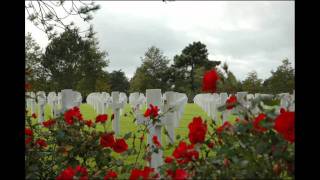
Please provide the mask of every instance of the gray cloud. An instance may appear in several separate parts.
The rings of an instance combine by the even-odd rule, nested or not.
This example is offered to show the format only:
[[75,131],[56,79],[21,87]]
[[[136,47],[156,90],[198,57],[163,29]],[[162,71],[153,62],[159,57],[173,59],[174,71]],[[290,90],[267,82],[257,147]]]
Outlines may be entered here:
[[[102,50],[106,50],[109,55],[110,63],[107,69],[109,71],[122,69],[128,77],[132,77],[135,70],[141,63],[141,58],[147,49],[153,45],[161,49],[171,60],[175,54],[179,54],[183,48],[194,41],[200,41],[207,45],[211,59],[226,61],[229,65],[230,69],[238,78],[243,80],[249,72],[256,70],[260,78],[266,78],[270,75],[270,71],[280,65],[283,58],[288,57],[294,66],[294,2],[278,2],[274,1],[270,2],[246,2],[242,1],[238,2],[216,2],[212,1],[198,2],[171,2],[167,3],[157,2],[141,2],[137,1],[133,2],[107,2],[98,2],[102,7],[94,16],[93,24]],[[42,45],[48,43],[40,36],[35,38]],[[28,25],[25,31],[31,31],[35,35],[36,30]],[[84,23],[76,21],[79,25]]]

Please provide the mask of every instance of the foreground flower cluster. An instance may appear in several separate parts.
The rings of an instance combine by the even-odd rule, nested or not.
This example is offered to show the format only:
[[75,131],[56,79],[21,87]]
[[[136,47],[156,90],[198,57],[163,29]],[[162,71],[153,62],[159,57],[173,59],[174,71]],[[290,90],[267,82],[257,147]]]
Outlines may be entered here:
[[[25,155],[26,179],[46,179],[67,180],[78,179],[82,180],[93,179],[102,179],[106,180],[117,179],[128,179],[133,180],[144,179],[174,179],[178,180],[191,179],[294,179],[295,170],[294,166],[295,122],[295,113],[281,109],[280,115],[272,109],[265,109],[259,105],[259,114],[253,114],[251,110],[253,107],[243,107],[238,101],[233,94],[220,109],[220,111],[235,111],[237,118],[233,121],[226,121],[218,124],[216,120],[193,117],[188,125],[188,134],[185,138],[177,136],[177,143],[171,147],[167,147],[160,143],[156,135],[152,135],[153,146],[147,145],[145,139],[149,131],[148,124],[158,122],[162,114],[157,106],[150,105],[144,114],[149,122],[139,125],[137,132],[130,132],[118,138],[110,128],[110,124],[114,116],[108,121],[108,114],[100,114],[93,120],[83,118],[79,108],[75,107],[68,110],[58,118],[47,120],[41,123],[36,122],[37,114],[27,115],[26,111],[25,143],[26,149]],[[157,170],[149,167],[151,153],[161,150],[166,150],[173,147],[171,155],[163,157],[165,163]],[[216,82],[219,78],[216,72],[213,70],[205,74],[203,90],[214,93],[216,89]],[[128,158],[135,159],[129,163]],[[257,100],[257,103],[264,100]]]

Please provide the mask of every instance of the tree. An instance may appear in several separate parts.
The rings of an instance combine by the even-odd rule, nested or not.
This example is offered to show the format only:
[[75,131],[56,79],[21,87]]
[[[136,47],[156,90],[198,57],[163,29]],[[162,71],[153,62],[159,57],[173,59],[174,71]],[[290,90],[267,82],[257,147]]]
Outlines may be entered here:
[[249,93],[259,93],[261,92],[262,84],[262,79],[258,79],[258,76],[256,71],[253,71],[249,73],[247,77],[242,83],[242,89],[243,91],[247,91]]
[[27,72],[29,72],[28,78],[27,81],[32,84],[32,87],[33,91],[45,90],[47,85],[47,76],[48,76],[45,71],[43,66],[41,65],[41,61],[42,51],[40,47],[32,37],[30,33],[29,32],[25,38],[25,59],[26,64],[25,68]]
[[186,93],[190,92],[190,90],[189,83],[187,78],[188,74],[187,70],[184,68],[178,68],[172,65],[170,68],[171,70],[170,74],[170,78],[169,82],[171,83],[173,88],[171,89],[174,91]]
[[[88,22],[93,19],[92,14],[90,13],[97,11],[101,7],[93,2],[90,3],[82,1],[74,2],[73,0],[65,2],[64,0],[56,1],[44,1],[39,0],[35,1],[25,1],[25,10],[27,14],[27,19],[33,23],[37,28],[46,33],[49,39],[55,38],[58,34],[57,30],[59,29],[63,31],[73,28],[74,24],[72,21],[68,24],[68,17],[73,16],[80,17],[83,21]],[[87,32],[86,36],[91,37],[93,36],[92,25],[90,28],[81,32]]]
[[37,69],[37,66],[39,66],[40,60],[40,58],[42,54],[41,49],[40,47],[32,37],[31,33],[28,33],[26,37],[25,35],[25,49],[26,65],[26,69]]
[[217,90],[217,92],[225,92],[234,94],[235,93],[242,90],[241,87],[241,82],[237,80],[234,74],[230,71],[226,62],[225,62],[222,67],[222,71],[218,69],[217,68],[217,72],[220,78],[220,81],[218,81]]
[[288,59],[284,59],[279,67],[278,66],[276,71],[273,71],[272,69],[271,74],[272,74],[270,78],[266,79],[263,83],[264,92],[276,94],[281,93],[288,92],[292,92],[295,86],[295,83],[294,78],[295,80],[294,70],[291,66],[291,64]]
[[105,59],[106,53],[99,50],[97,40],[93,38],[84,40],[78,33],[78,29],[68,29],[58,37],[52,39],[52,40],[46,48],[46,50],[42,58],[41,64],[45,67],[47,72],[50,74],[49,79],[52,85],[52,90],[59,91],[62,89],[66,89],[70,88],[75,89],[79,88],[81,93],[93,91],[95,91],[96,81],[103,73],[103,68],[107,66],[109,61]]
[[128,93],[130,84],[129,85],[129,81],[125,75],[125,73],[121,70],[117,70],[119,71],[112,71],[109,75],[109,82],[111,87],[111,91],[118,91]]
[[206,70],[213,68],[221,63],[219,62],[221,61],[210,61],[208,58],[208,51],[205,44],[203,44],[199,41],[200,42],[194,42],[183,49],[181,54],[179,55],[174,56],[174,62],[173,66],[176,68],[183,68],[183,70],[186,76],[184,77],[189,81],[189,85],[192,93],[194,94],[200,87],[195,85],[195,69],[202,67]]
[[137,91],[143,92],[147,89],[154,88],[160,88],[164,91],[170,89],[170,85],[169,81],[170,77],[170,68],[168,67],[169,59],[165,56],[164,56],[162,51],[156,47],[152,46],[146,52],[143,58],[141,58],[142,62],[142,66],[138,67],[134,75],[130,81],[130,92]]

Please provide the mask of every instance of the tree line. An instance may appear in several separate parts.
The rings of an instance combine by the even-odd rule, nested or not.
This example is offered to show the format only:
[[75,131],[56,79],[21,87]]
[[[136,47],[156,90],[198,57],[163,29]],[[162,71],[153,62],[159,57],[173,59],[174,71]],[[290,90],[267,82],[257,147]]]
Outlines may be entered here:
[[152,46],[147,49],[143,57],[141,57],[141,64],[136,70],[132,78],[129,80],[121,69],[116,71],[109,72],[104,70],[110,62],[107,52],[100,49],[98,40],[94,36],[88,37],[81,37],[77,28],[68,28],[58,36],[53,37],[43,52],[29,33],[25,38],[26,69],[32,73],[26,80],[32,84],[33,91],[54,91],[58,92],[62,89],[73,89],[79,91],[85,98],[90,92],[113,91],[120,91],[128,93],[136,91],[143,92],[147,89],[156,88],[160,88],[164,91],[176,91],[186,93],[191,101],[195,94],[201,93],[202,75],[209,69],[216,68],[220,78],[218,85],[218,92],[224,92],[233,93],[241,91],[246,91],[250,93],[268,93],[275,94],[285,92],[291,92],[294,88],[294,69],[288,59],[284,59],[279,67],[275,70],[271,70],[271,76],[264,80],[258,77],[257,72],[253,71],[248,74],[245,80],[238,80],[235,76],[229,69],[227,64],[220,61],[207,59],[209,54],[205,44],[199,41],[190,43],[178,54],[173,57],[173,63],[169,65],[171,60],[159,48]]

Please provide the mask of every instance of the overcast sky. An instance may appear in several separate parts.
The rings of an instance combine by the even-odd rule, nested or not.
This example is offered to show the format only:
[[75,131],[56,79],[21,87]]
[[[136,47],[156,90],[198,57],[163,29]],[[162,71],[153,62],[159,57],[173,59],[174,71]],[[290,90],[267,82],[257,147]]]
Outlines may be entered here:
[[[128,78],[132,77],[137,67],[141,65],[141,58],[147,49],[153,45],[162,50],[164,54],[172,61],[174,55],[180,54],[183,48],[194,41],[200,41],[206,45],[209,52],[209,59],[227,62],[231,71],[235,74],[238,79],[242,80],[246,77],[248,73],[254,70],[258,73],[259,78],[265,79],[271,75],[270,71],[276,69],[281,63],[281,59],[288,58],[294,67],[294,1],[270,1],[266,2],[260,1],[241,1],[237,2],[209,1],[178,1],[165,3],[160,1],[121,1],[119,2],[111,1],[96,2],[101,5],[101,9],[94,13],[92,23],[98,39],[101,50],[107,51],[109,55],[110,63],[106,70],[110,72],[114,70],[122,69]],[[31,32],[33,37],[41,47],[45,48],[48,42],[46,35],[33,26],[30,22],[26,20],[26,33]],[[81,28],[87,26],[78,19],[71,17]]]

